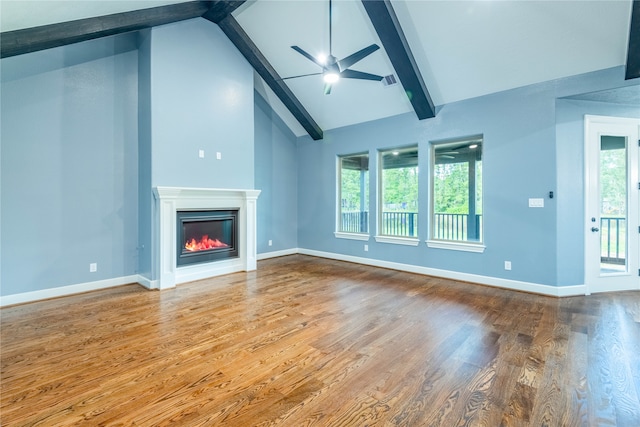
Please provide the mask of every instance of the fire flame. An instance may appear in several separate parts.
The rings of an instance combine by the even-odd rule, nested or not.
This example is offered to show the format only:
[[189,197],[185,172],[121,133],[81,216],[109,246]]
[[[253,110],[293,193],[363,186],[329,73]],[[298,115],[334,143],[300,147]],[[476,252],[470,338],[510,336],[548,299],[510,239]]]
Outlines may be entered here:
[[210,239],[208,235],[203,235],[198,242],[194,237],[185,243],[185,249],[188,251],[199,251],[226,247],[230,246],[226,244],[217,239]]

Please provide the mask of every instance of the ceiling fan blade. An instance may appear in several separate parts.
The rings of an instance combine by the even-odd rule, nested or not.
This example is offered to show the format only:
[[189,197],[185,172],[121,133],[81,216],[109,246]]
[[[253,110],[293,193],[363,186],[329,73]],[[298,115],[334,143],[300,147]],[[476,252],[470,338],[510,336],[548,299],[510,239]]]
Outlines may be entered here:
[[312,73],[299,75],[286,77],[279,79],[281,80],[285,80],[297,78],[309,76],[320,75],[324,74],[321,72],[317,72],[319,73]]
[[305,51],[301,48],[297,46],[291,46],[292,50],[293,49],[302,55],[316,64],[321,67],[324,67],[324,65],[314,57]]
[[338,61],[338,65],[341,71],[346,69],[363,59],[380,48],[377,44],[373,44],[360,50]]
[[332,85],[331,83],[325,83],[324,89],[324,93],[325,95],[329,95],[331,93]]
[[345,78],[357,79],[377,81],[381,81],[383,78],[383,76],[376,75],[349,69],[346,69],[340,73],[340,77]]

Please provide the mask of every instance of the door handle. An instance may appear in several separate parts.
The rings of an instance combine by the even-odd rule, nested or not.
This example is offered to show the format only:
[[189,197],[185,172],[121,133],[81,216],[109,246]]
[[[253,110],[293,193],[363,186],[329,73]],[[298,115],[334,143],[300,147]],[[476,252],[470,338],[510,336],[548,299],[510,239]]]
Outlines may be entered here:
[[591,230],[593,232],[599,232],[599,228],[595,227],[592,227]]

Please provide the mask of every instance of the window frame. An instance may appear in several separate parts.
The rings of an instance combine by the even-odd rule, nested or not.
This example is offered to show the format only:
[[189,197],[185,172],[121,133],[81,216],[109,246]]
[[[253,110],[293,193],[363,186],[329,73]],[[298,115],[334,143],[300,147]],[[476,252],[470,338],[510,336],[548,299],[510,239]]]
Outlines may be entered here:
[[[376,224],[376,233],[375,238],[376,242],[413,246],[419,245],[420,240],[417,232],[415,236],[410,236],[390,235],[381,233],[382,227],[384,203],[383,184],[383,177],[384,163],[383,158],[386,153],[415,151],[419,160],[420,151],[419,146],[416,142],[415,144],[408,145],[390,148],[378,149],[377,161],[378,161],[377,170],[377,190],[376,194],[378,202],[376,208],[377,217]],[[417,180],[418,188],[420,187],[420,178],[418,160],[415,166],[418,170],[418,176]],[[419,210],[417,207],[416,220],[419,216]],[[416,200],[417,206],[419,205],[419,200]],[[417,196],[419,199],[419,189]]]
[[370,154],[367,150],[362,152],[358,152],[346,154],[340,154],[336,156],[336,216],[334,236],[337,238],[366,241],[370,239],[370,197],[365,197],[363,205],[360,207],[362,212],[367,212],[367,231],[363,232],[342,231],[342,216],[343,212],[342,201],[342,185],[343,159],[350,157],[366,156],[367,160],[367,175],[365,185],[365,192],[369,190],[370,178]]
[[[429,177],[429,222],[428,239],[426,243],[428,247],[432,248],[463,251],[481,253],[485,251],[484,218],[480,223],[478,231],[479,240],[459,240],[439,238],[434,237],[436,232],[435,191],[436,151],[438,148],[449,147],[458,149],[466,144],[472,145],[476,142],[480,147],[480,160],[484,166],[484,135],[479,134],[465,137],[430,142],[429,157],[430,170]],[[476,213],[479,210],[484,216],[484,197],[482,197],[480,203],[480,209],[475,209]],[[483,178],[479,183],[483,190]],[[477,190],[472,197],[477,198]],[[467,213],[467,222],[470,213]]]

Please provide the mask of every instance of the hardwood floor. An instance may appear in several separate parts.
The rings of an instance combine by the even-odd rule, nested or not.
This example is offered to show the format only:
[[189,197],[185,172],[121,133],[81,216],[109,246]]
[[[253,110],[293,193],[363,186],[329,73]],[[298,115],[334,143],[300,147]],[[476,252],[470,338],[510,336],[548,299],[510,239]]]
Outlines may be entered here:
[[269,426],[640,426],[640,292],[631,292],[558,299],[317,258],[297,255],[261,261],[256,272],[235,274],[179,286],[171,291],[151,292],[134,285],[1,309],[1,425],[6,426],[121,426]]

